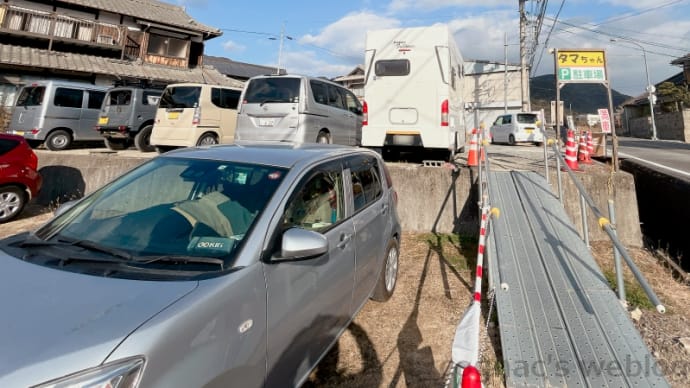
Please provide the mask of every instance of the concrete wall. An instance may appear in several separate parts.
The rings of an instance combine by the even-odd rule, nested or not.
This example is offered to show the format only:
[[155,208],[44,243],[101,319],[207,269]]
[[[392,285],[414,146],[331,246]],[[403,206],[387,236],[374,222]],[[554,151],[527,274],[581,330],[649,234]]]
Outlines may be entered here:
[[[643,240],[640,225],[634,176],[622,170],[612,175],[609,168],[602,165],[597,165],[593,167],[587,167],[584,172],[575,174],[603,216],[609,219],[608,203],[609,199],[613,200],[616,221],[614,225],[619,238],[626,246],[643,247]],[[573,225],[583,237],[583,225],[579,191],[567,173],[563,172],[562,177],[564,207]],[[609,241],[608,235],[600,227],[597,219],[590,208],[586,204],[586,218],[590,241]],[[551,168],[550,181],[553,194],[558,197],[557,172]]]
[[[655,115],[655,123],[657,130],[657,138],[665,140],[675,140],[685,142],[690,142],[690,109],[685,109],[681,112],[673,112],[658,114]],[[651,119],[648,115],[644,117],[630,118],[627,123],[630,132],[623,135],[639,138],[651,138],[652,134]]]
[[[455,172],[445,168],[406,164],[388,163],[394,186],[398,194],[398,211],[404,232],[422,232],[456,233],[468,236],[477,236],[479,231],[478,191],[476,169],[462,168]],[[90,193],[125,172],[144,162],[149,158],[125,157],[101,153],[79,155],[39,150],[39,169],[44,178],[44,186],[37,200],[38,203],[55,205]],[[642,246],[642,241],[633,176],[624,172],[620,172],[611,177],[605,168],[599,168],[577,175],[604,214],[608,215],[607,206],[609,181],[615,188],[615,197],[618,231],[623,243],[633,246]],[[579,199],[574,185],[564,176],[564,203],[571,222],[581,231]],[[589,212],[588,221],[591,241],[609,239],[599,228],[596,219]],[[552,190],[557,195],[556,174],[552,169]]]

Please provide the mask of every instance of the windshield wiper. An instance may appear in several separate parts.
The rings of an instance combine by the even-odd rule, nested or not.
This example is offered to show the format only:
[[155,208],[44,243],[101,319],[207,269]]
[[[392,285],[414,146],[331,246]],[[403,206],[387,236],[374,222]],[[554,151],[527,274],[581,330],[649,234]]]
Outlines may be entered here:
[[107,247],[92,241],[84,240],[69,240],[65,239],[49,240],[43,240],[33,235],[29,235],[27,238],[12,245],[22,248],[31,247],[47,247],[51,246],[68,247],[73,246],[103,253],[129,261],[133,259],[132,255],[122,250],[115,248]]
[[160,256],[140,257],[133,259],[134,262],[144,264],[150,264],[156,262],[191,264],[208,264],[220,266],[221,270],[224,269],[224,262],[222,259],[211,257],[192,256],[182,255],[162,255]]
[[133,256],[125,251],[115,248],[108,247],[89,240],[75,240],[71,241],[61,240],[57,240],[65,244],[103,253],[129,261],[133,261]]

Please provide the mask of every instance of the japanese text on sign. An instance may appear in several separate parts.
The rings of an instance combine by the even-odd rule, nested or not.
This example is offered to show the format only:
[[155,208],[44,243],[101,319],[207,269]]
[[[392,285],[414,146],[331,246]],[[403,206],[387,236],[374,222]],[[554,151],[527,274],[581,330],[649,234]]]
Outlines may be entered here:
[[609,113],[608,109],[602,108],[603,109],[598,109],[598,113],[600,118],[602,132],[605,133],[611,133],[611,125]]
[[604,51],[559,51],[557,57],[558,67],[572,67],[576,66],[591,67],[605,66]]

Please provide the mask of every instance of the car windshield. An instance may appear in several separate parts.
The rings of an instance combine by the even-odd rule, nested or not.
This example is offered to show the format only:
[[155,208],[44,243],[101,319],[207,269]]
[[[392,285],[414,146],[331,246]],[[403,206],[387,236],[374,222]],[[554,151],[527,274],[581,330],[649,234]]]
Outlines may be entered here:
[[112,106],[122,106],[129,105],[131,102],[132,94],[132,90],[115,90],[109,92],[106,100],[106,104]]
[[257,78],[250,81],[244,97],[244,103],[287,103],[298,102],[300,93],[299,92],[301,81],[299,78],[290,78],[271,77],[267,78]]
[[18,97],[16,105],[19,106],[41,106],[46,87],[42,86],[33,86],[31,87],[24,87],[21,91]]
[[161,97],[159,103],[159,108],[171,109],[172,108],[193,108],[198,106],[199,98],[201,94],[201,87],[193,86],[179,86],[175,87],[170,87],[166,88]]
[[535,124],[537,121],[537,115],[535,114],[517,114],[517,119],[518,123],[525,124]]
[[[195,269],[206,268],[213,273],[231,266],[245,238],[285,175],[286,170],[269,166],[221,161],[165,157],[159,157],[124,175],[112,183],[88,196],[35,232],[35,237],[40,243],[27,244],[45,247],[47,243],[60,243],[60,250],[68,243],[97,250],[99,254],[117,252],[114,256],[131,258],[129,264],[137,268],[140,277],[141,269],[147,266],[188,271],[195,266],[171,265],[175,258],[182,258],[179,262],[203,263]],[[220,259],[220,265],[209,265],[217,262],[208,258]]]

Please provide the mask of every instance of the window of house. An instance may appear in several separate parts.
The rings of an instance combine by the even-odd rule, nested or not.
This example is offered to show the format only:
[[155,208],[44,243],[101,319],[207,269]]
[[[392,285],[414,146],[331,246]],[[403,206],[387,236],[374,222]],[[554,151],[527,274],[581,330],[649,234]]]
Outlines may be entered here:
[[150,34],[147,53],[150,54],[178,58],[186,58],[187,54],[187,50],[189,42],[185,40],[160,35]]

